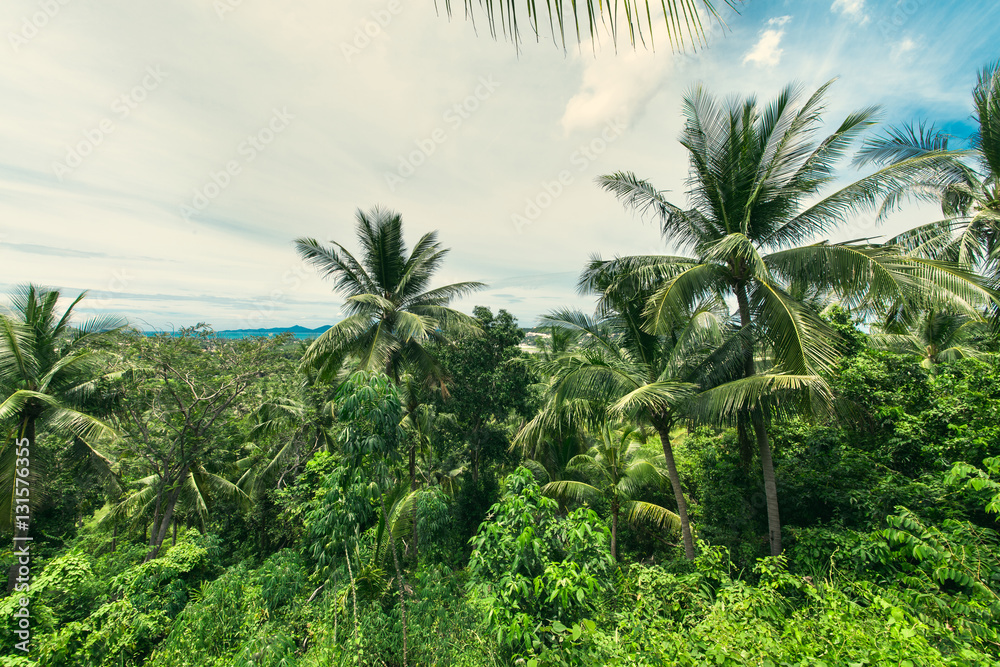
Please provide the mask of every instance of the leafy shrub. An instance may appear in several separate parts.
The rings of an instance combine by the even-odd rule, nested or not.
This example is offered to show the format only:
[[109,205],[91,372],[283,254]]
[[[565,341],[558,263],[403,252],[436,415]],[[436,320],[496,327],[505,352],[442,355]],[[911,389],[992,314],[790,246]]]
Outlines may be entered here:
[[469,590],[483,600],[488,626],[500,643],[510,646],[514,652],[541,650],[546,642],[555,642],[561,633],[593,612],[606,583],[612,564],[609,548],[610,532],[593,511],[585,507],[576,510],[563,520],[557,518],[558,503],[542,495],[540,487],[526,468],[520,468],[508,477],[501,500],[491,508],[488,519],[472,542],[474,549],[469,566],[470,577]]

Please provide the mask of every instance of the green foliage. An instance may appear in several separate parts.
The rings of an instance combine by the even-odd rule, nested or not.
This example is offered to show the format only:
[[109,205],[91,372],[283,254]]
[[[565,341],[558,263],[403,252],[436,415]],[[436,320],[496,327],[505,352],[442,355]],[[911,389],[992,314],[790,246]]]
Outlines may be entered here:
[[608,546],[610,534],[591,509],[580,508],[561,520],[556,517],[557,503],[544,495],[528,469],[520,468],[508,477],[501,500],[490,509],[490,519],[481,526],[479,534],[472,540],[474,550],[469,565],[469,590],[483,601],[487,625],[500,643],[509,646],[513,652],[536,652],[553,643],[568,626],[582,620],[591,612],[604,589],[612,563]]
[[331,576],[343,557],[345,549],[353,550],[358,534],[372,523],[375,513],[371,500],[371,494],[367,484],[355,472],[339,465],[324,479],[316,493],[316,500],[310,504],[311,508],[305,516],[306,533],[304,543],[308,555],[315,564],[317,574],[324,578]]
[[928,525],[912,512],[901,508],[899,514],[888,517],[889,527],[883,532],[893,549],[893,557],[889,563],[898,576],[894,577],[896,597],[908,606],[925,623],[939,631],[948,628],[958,638],[980,641],[985,645],[1000,647],[1000,554],[1000,536],[994,531],[965,522],[946,520],[939,526]]
[[762,559],[754,569],[759,582],[755,587],[723,575],[729,560],[719,551],[709,562],[698,562],[693,572],[678,575],[655,567],[633,566],[626,574],[621,590],[622,610],[616,614],[615,632],[599,631],[593,643],[599,658],[590,664],[643,666],[662,665],[754,665],[775,667],[779,665],[948,665],[997,664],[979,645],[949,640],[947,632],[940,633],[903,607],[895,605],[876,587],[868,587],[861,597],[848,585],[789,574],[782,559]]
[[[453,345],[435,345],[432,351],[448,372],[455,390],[435,395],[433,400],[438,413],[452,415],[453,422],[444,428],[436,445],[440,459],[455,463],[449,467],[468,466],[474,483],[491,465],[509,463],[518,464],[508,454],[513,433],[509,423],[529,419],[537,405],[537,400],[530,388],[535,379],[525,363],[525,356],[518,346],[525,336],[511,314],[501,309],[495,316],[489,308],[478,306],[473,311],[478,331],[463,333],[456,337]],[[483,518],[479,514],[475,525]]]
[[962,481],[965,488],[986,496],[985,509],[989,512],[1000,515],[1000,482],[993,478],[1000,477],[1000,456],[984,459],[983,464],[987,472],[980,470],[969,464],[962,462],[956,463],[948,475],[947,480],[949,484],[957,484]]
[[[233,667],[258,664],[279,665],[295,651],[296,643],[289,635],[287,607],[304,590],[305,570],[294,552],[277,552],[255,571],[242,564],[230,569],[219,578],[203,584],[184,611],[176,620],[169,634],[150,659],[150,663],[167,667],[184,667],[195,664]],[[196,664],[191,656],[198,656]]]

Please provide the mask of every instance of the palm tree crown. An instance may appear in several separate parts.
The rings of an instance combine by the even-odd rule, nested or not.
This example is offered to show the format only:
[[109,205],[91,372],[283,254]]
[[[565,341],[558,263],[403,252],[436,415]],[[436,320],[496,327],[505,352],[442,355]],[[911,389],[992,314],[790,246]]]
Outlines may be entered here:
[[383,372],[398,383],[405,365],[415,368],[421,377],[443,384],[444,371],[423,345],[429,340],[444,340],[444,330],[455,327],[475,328],[474,319],[448,307],[452,299],[481,289],[484,285],[478,282],[463,282],[430,289],[430,282],[448,252],[437,240],[436,232],[425,233],[409,253],[404,243],[401,216],[397,213],[376,207],[367,212],[357,210],[356,227],[361,253],[358,258],[336,241],[326,248],[310,237],[296,240],[298,253],[334,281],[334,291],[346,298],[344,308],[346,318],[322,334],[305,353],[304,363],[322,368],[324,376],[334,373],[346,356],[354,357],[358,369]]
[[901,234],[892,241],[921,256],[942,257],[977,268],[996,281],[1000,281],[1000,63],[992,63],[981,70],[973,92],[975,131],[971,137],[969,149],[957,150],[949,146],[950,135],[924,122],[890,128],[885,134],[866,141],[856,160],[860,165],[908,163],[925,166],[920,177],[888,193],[882,205],[882,216],[893,210],[908,197],[940,203],[944,218]]
[[645,451],[635,439],[637,434],[633,429],[625,428],[618,438],[609,424],[605,423],[600,430],[600,437],[589,452],[575,457],[569,463],[568,470],[579,473],[586,481],[566,479],[550,482],[542,488],[544,494],[567,500],[581,502],[605,499],[609,501],[612,515],[611,552],[612,558],[617,558],[617,544],[618,522],[620,517],[631,525],[650,524],[660,528],[668,527],[676,531],[681,525],[677,514],[659,505],[639,499],[641,489],[651,486],[663,486],[666,481],[656,457]]

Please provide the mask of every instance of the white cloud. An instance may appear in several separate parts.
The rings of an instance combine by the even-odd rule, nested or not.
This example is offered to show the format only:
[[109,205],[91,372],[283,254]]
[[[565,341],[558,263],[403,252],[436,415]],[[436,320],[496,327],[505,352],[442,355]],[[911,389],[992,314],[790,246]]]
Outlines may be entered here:
[[641,113],[646,104],[660,89],[666,73],[672,69],[672,58],[668,54],[643,51],[630,51],[613,57],[603,54],[596,58],[590,55],[578,56],[583,62],[583,75],[580,88],[567,103],[560,123],[567,133],[598,128],[616,116],[624,115],[627,120]]
[[892,46],[891,57],[894,61],[898,61],[917,49],[920,45],[915,41],[909,37],[905,37],[900,41]]
[[780,61],[783,51],[780,47],[780,43],[784,34],[784,30],[765,30],[761,35],[760,39],[757,43],[743,58],[743,63],[753,63],[758,66],[764,66],[771,67],[777,65]]
[[864,12],[865,6],[865,0],[835,0],[831,6],[831,11],[840,13],[850,17],[862,24],[866,23],[869,19],[868,15]]
[[788,15],[778,17],[774,17],[768,20],[767,24],[770,26],[782,26],[789,22],[792,18],[792,16]]

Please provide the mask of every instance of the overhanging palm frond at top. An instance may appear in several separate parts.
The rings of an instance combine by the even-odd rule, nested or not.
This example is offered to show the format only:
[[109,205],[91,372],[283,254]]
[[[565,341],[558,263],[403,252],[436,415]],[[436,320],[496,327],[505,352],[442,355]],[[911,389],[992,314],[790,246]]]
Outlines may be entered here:
[[[597,43],[604,32],[615,46],[625,33],[631,46],[643,45],[655,49],[655,32],[665,27],[671,50],[678,51],[695,49],[707,42],[707,26],[724,25],[720,8],[738,10],[744,0],[673,0],[661,3],[633,0],[608,2],[589,0],[581,3],[550,0],[543,5],[532,0],[463,0],[465,17],[474,23],[479,16],[485,19],[490,35],[495,39],[501,36],[519,46],[524,31],[528,31],[538,39],[547,31],[552,41],[566,49],[568,39],[581,43],[587,36]],[[450,18],[453,9],[451,0],[442,0],[445,11]],[[439,1],[435,0],[435,6],[440,9]]]

